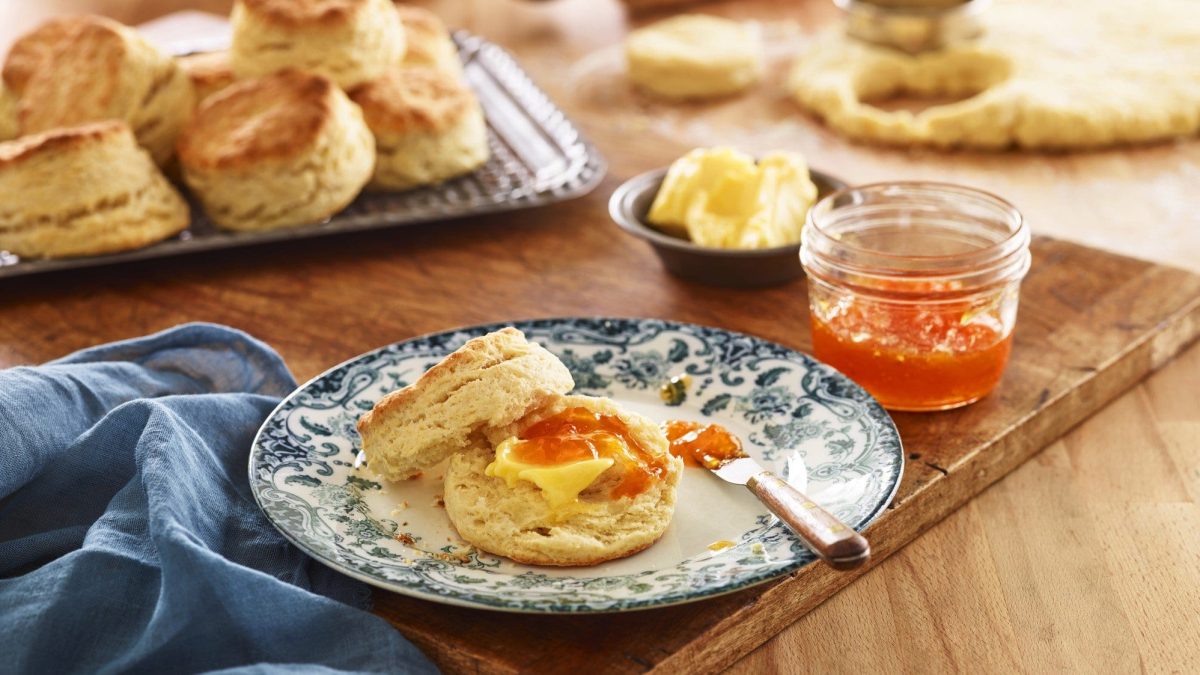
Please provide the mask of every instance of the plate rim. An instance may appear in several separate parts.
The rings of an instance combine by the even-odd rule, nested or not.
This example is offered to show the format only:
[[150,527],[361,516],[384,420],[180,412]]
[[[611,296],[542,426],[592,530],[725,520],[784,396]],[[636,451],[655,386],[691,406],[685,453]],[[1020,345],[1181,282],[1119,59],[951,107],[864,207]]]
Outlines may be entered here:
[[[726,595],[767,583],[793,573],[818,560],[810,551],[783,567],[751,576],[745,580],[703,590],[690,589],[648,599],[625,602],[602,608],[589,608],[583,605],[539,607],[535,609],[504,604],[492,604],[429,592],[418,587],[392,582],[362,573],[319,551],[312,550],[281,525],[264,506],[256,485],[254,463],[260,440],[277,413],[304,389],[333,372],[363,358],[401,344],[453,333],[482,330],[486,333],[502,328],[544,323],[549,324],[573,321],[659,322],[669,327],[689,326],[721,331],[735,336],[746,337],[795,353],[832,370],[861,390],[860,385],[837,369],[800,350],[751,334],[718,326],[651,317],[590,315],[524,318],[506,321],[462,325],[412,336],[368,350],[337,363],[297,386],[281,400],[264,419],[250,444],[247,463],[247,480],[256,505],[273,527],[304,554],[331,569],[380,589],[427,601],[462,607],[519,614],[550,615],[612,614],[680,605]],[[897,470],[885,495],[855,530],[861,532],[875,522],[894,500],[904,475],[906,459],[902,438],[890,414],[868,393],[870,404],[877,407],[890,424],[897,450]]]

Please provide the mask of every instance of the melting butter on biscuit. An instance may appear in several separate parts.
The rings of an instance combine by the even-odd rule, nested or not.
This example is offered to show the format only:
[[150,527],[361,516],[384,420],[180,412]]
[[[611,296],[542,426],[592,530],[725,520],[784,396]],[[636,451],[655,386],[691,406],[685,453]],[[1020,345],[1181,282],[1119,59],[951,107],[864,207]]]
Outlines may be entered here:
[[513,451],[519,439],[512,437],[497,445],[495,460],[486,467],[485,475],[503,478],[511,488],[520,480],[525,480],[534,484],[541,490],[552,509],[558,510],[566,508],[575,503],[579,494],[615,463],[612,458],[598,458],[572,461],[552,465],[532,464],[523,462],[515,458]]

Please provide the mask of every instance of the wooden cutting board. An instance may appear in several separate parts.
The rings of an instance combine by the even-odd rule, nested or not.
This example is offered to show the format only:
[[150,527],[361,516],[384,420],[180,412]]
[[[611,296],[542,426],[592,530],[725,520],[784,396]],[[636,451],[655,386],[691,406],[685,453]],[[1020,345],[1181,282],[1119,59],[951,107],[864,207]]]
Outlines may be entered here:
[[[895,414],[908,455],[904,479],[892,507],[868,531],[877,564],[1161,365],[1200,335],[1200,275],[1040,235],[1033,240],[1033,269],[1024,284],[1012,362],[999,390],[979,404],[943,414]],[[740,99],[672,107],[638,96],[622,81],[620,59],[599,9],[592,35],[569,32],[584,22],[581,16],[555,24],[573,39],[547,40],[519,32],[506,37],[476,8],[460,22],[510,46],[568,113],[574,115],[608,156],[617,179],[661,165],[694,145],[730,143],[755,151],[782,147],[803,151],[814,165],[845,175],[851,182],[896,178],[953,180],[990,188],[1033,208],[1035,232],[1056,232],[1111,245],[1113,227],[1089,228],[1094,220],[1125,219],[1153,228],[1170,227],[1158,218],[1190,219],[1175,191],[1198,164],[1196,143],[1076,155],[1038,155],[907,152],[852,145],[801,116],[768,85]],[[582,617],[537,617],[439,606],[389,593],[376,593],[376,612],[396,625],[449,672],[711,672],[731,664],[864,573],[844,574],[815,563],[779,581],[705,602],[625,614]],[[758,333],[805,351],[811,346],[801,282],[787,287],[786,318],[778,317],[780,293],[714,291],[688,286],[697,299],[685,313],[707,315],[699,321],[734,327],[756,325]],[[797,20],[819,25],[832,19],[827,3],[724,2],[706,4],[703,10],[743,18],[784,20],[766,27],[778,45]],[[602,204],[617,181],[609,180],[592,196],[555,210],[554,219],[572,223],[572,231],[610,228]],[[1160,258],[1179,259],[1187,253],[1164,254],[1170,242],[1118,238]],[[672,297],[676,281],[656,290],[643,273],[631,273],[629,284]],[[727,314],[710,311],[715,296],[739,305]],[[775,54],[773,75],[778,78],[791,56]],[[626,303],[632,313],[657,303],[643,300]],[[604,293],[608,284],[601,282],[593,293]]]
[[[968,408],[938,414],[894,414],[908,459],[898,496],[885,514],[867,530],[877,564],[1172,357],[1200,335],[1200,275],[1039,236],[1033,243],[1033,265],[1023,287],[1012,361],[998,391]],[[439,605],[386,592],[376,592],[376,611],[418,644],[448,672],[709,672],[729,665],[865,572],[839,573],[822,564],[812,564],[779,581],[695,604],[614,615],[563,617],[517,615]],[[559,211],[559,216],[584,219],[598,227],[612,227],[599,216],[599,199],[587,198]],[[807,319],[797,306],[789,324],[803,323],[783,341],[803,351],[810,348]],[[802,282],[791,289],[802,298]]]

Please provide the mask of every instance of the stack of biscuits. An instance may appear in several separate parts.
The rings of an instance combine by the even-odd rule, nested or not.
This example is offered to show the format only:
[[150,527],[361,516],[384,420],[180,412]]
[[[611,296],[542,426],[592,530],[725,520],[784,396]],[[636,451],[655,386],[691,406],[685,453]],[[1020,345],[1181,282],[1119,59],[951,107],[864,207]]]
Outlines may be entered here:
[[13,43],[0,73],[0,195],[0,248],[23,257],[59,257],[104,254],[146,246],[178,234],[189,226],[189,208],[169,175],[188,188],[216,226],[237,232],[285,228],[321,222],[346,207],[364,189],[401,190],[438,183],[475,170],[489,158],[483,111],[465,82],[457,51],[440,19],[423,9],[393,4],[391,0],[237,0],[232,13],[233,39],[229,51],[171,58],[125,25],[98,16],[71,16],[50,20]]

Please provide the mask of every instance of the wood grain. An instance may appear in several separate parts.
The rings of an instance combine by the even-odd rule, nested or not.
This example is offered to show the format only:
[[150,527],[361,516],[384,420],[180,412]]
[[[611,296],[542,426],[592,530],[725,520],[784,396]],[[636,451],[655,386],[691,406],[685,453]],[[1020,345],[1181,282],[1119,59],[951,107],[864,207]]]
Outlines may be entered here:
[[[454,670],[710,670],[730,663],[774,633],[793,625],[735,667],[735,671],[1142,670],[1186,672],[1200,670],[1200,570],[1200,471],[1199,348],[1195,348],[972,502],[969,498],[1178,351],[1196,334],[1195,277],[1126,258],[1092,255],[1066,242],[1040,239],[1022,307],[1012,369],[996,396],[926,427],[921,416],[898,417],[911,459],[897,506],[916,515],[882,519],[870,532],[877,556],[873,571],[804,616],[850,578],[813,565],[779,584],[688,607],[613,617],[535,620],[445,608],[380,592],[377,607]],[[753,151],[776,147],[803,151],[816,166],[856,182],[902,177],[959,181],[995,191],[1017,202],[1037,231],[1200,270],[1200,213],[1193,188],[1200,173],[1200,143],[1192,141],[1074,155],[905,152],[848,144],[799,113],[770,85],[743,99],[676,108],[641,99],[621,84],[617,44],[628,24],[618,3],[596,0],[523,3],[506,0],[429,2],[451,22],[506,44],[607,154],[614,173],[591,197],[560,208],[475,220],[12,281],[0,287],[0,366],[39,362],[86,346],[195,320],[219,321],[246,329],[278,348],[300,380],[370,347],[453,325],[565,314],[650,315],[735,328],[800,348],[808,346],[803,282],[761,292],[706,289],[665,276],[646,247],[623,236],[603,216],[603,200],[621,178],[665,163],[694,144],[732,143]],[[777,48],[776,78],[788,55],[834,15],[827,2],[706,2],[704,11],[763,20]],[[9,3],[0,10],[0,41],[48,13],[97,7],[132,24],[183,7],[177,0],[59,0],[53,3]],[[538,637],[535,650],[517,647],[530,634]]]

